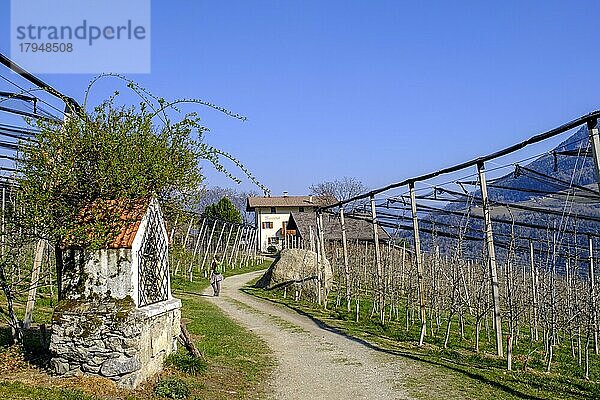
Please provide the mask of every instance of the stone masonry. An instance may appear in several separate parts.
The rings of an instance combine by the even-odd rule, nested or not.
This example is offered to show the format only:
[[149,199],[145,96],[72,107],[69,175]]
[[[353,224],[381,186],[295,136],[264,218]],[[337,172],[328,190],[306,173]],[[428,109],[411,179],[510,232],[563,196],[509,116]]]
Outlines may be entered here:
[[119,387],[134,388],[143,381],[161,370],[166,357],[176,349],[177,338],[180,333],[180,315],[181,301],[171,296],[168,263],[168,243],[166,230],[157,200],[107,202],[125,221],[121,234],[106,249],[90,250],[73,248],[64,250],[64,264],[61,285],[63,292],[62,298],[54,311],[50,349],[53,356],[51,362],[55,372],[61,376],[90,375],[108,378],[116,382]]
[[176,347],[175,338],[180,334],[180,301],[175,299],[156,305],[147,306],[142,309],[136,309],[131,299],[117,300],[109,298],[92,297],[66,301],[54,311],[53,330],[50,351],[57,356],[51,360],[56,373],[60,375],[76,375],[85,374],[101,376],[113,380],[121,387],[132,388],[161,370],[164,360]]

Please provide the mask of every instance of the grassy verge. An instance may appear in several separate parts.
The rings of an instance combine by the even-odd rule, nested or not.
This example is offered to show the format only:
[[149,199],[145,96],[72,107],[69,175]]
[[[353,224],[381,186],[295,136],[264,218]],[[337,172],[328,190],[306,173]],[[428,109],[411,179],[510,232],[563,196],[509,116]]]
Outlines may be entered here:
[[[418,324],[409,324],[407,331],[404,319],[390,321],[383,327],[375,317],[371,318],[369,302],[363,301],[359,313],[359,323],[355,322],[355,309],[347,312],[344,305],[325,310],[312,303],[284,298],[281,291],[259,289],[248,286],[245,291],[250,294],[285,305],[311,318],[324,327],[358,339],[367,345],[386,354],[402,356],[417,361],[417,365],[424,365],[423,371],[407,373],[407,385],[411,395],[420,398],[450,398],[455,397],[479,399],[495,398],[502,399],[528,398],[535,399],[579,399],[600,398],[600,384],[575,377],[577,364],[565,350],[555,353],[555,362],[551,373],[540,372],[544,367],[540,358],[541,349],[532,348],[527,368],[523,368],[525,363],[525,356],[514,356],[514,371],[505,371],[505,360],[492,356],[493,342],[482,338],[482,350],[479,354],[471,350],[470,343],[472,332],[466,331],[463,338],[453,327],[449,349],[443,349],[444,331],[428,337],[426,346],[418,347],[414,339],[418,334]],[[592,367],[592,377],[599,372],[598,360],[594,360]],[[532,347],[524,334],[521,339],[523,348]],[[439,390],[442,386],[454,393],[439,394]],[[329,304],[335,304],[335,292]]]
[[[157,399],[179,394],[185,397],[166,397],[171,398],[204,399],[244,399],[265,397],[268,389],[264,383],[271,370],[273,362],[269,349],[258,337],[229,319],[202,294],[209,284],[207,279],[201,278],[191,282],[179,277],[172,277],[172,293],[183,301],[182,316],[192,337],[205,357],[204,361],[194,360],[182,349],[168,359],[166,368],[160,375],[148,381],[135,391],[117,389],[108,379],[80,377],[70,378],[57,378],[50,375],[43,363],[48,358],[39,355],[45,351],[40,346],[39,332],[35,327],[27,334],[23,353],[18,349],[8,346],[10,335],[6,328],[0,330],[0,399],[37,399],[64,400],[119,399],[126,400]],[[35,322],[50,325],[52,310],[50,299],[44,298],[35,305]],[[226,277],[268,267],[270,262],[226,271]]]
[[[255,335],[237,324],[224,315],[218,307],[208,301],[201,295],[208,285],[208,281],[204,279],[191,283],[186,280],[176,277],[173,279],[174,295],[182,299],[184,312],[182,318],[186,321],[189,332],[197,339],[198,348],[205,356],[208,362],[206,373],[201,377],[202,384],[195,387],[194,395],[200,398],[222,399],[237,398],[260,398],[265,396],[267,388],[264,383],[273,365],[273,361],[270,351],[264,342]],[[260,266],[231,270],[225,273],[225,277],[268,267],[270,261]]]

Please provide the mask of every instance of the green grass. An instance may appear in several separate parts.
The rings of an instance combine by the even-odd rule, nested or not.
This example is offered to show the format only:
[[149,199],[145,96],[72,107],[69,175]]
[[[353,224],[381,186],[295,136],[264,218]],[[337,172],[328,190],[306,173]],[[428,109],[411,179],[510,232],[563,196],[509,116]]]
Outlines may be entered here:
[[[212,377],[208,379],[202,379],[203,386],[195,388],[194,395],[204,398],[220,399],[229,398],[254,398],[264,396],[266,387],[264,383],[273,365],[273,359],[269,349],[265,343],[255,335],[240,326],[224,315],[219,308],[202,297],[202,293],[208,285],[208,281],[204,279],[192,283],[179,277],[174,277],[172,281],[175,296],[182,299],[184,312],[183,317],[187,324],[188,332],[198,337],[197,346],[207,359],[208,367],[206,374]],[[263,265],[255,267],[230,270],[225,273],[226,277],[268,267],[271,262],[267,262]]]
[[95,399],[79,390],[67,389],[54,389],[38,387],[34,387],[18,382],[0,382],[0,399],[24,400],[28,399],[61,400],[91,400]]
[[[265,382],[274,364],[270,351],[262,340],[230,319],[217,307],[201,294],[210,285],[207,279],[197,277],[193,283],[176,275],[171,281],[173,294],[182,300],[182,319],[186,321],[188,330],[205,359],[201,361],[190,359],[185,350],[181,348],[167,361],[167,367],[161,376],[151,380],[136,391],[113,390],[106,394],[94,389],[94,382],[78,381],[69,382],[67,388],[57,386],[63,379],[51,380],[43,370],[33,369],[17,375],[5,373],[0,364],[0,399],[58,399],[62,400],[121,399],[126,400],[158,398],[154,390],[158,380],[172,378],[184,381],[191,391],[190,399],[225,399],[262,398],[267,395]],[[37,299],[34,317],[36,323],[44,323],[49,327],[51,322],[52,306],[57,302],[46,296]],[[38,330],[33,329],[26,336],[24,350],[30,360],[43,353],[40,343]],[[270,260],[262,264],[229,270],[225,273],[225,277],[269,267]],[[8,328],[0,329],[0,345],[6,346],[10,340]],[[5,352],[8,356],[9,348],[0,347],[0,360]]]
[[[371,302],[361,299],[359,323],[355,323],[355,308],[347,312],[344,304],[339,308],[325,310],[315,304],[303,301],[296,302],[291,298],[284,299],[281,291],[272,291],[248,287],[244,291],[250,294],[283,304],[345,334],[365,341],[366,345],[372,346],[383,353],[406,357],[425,367],[421,373],[409,373],[407,382],[403,382],[413,396],[421,398],[445,398],[435,391],[441,386],[450,391],[457,397],[482,399],[493,398],[504,399],[527,398],[556,399],[579,399],[600,398],[600,383],[582,380],[583,372],[572,357],[568,343],[556,347],[551,372],[546,374],[543,359],[543,346],[540,342],[531,347],[528,338],[528,331],[522,332],[520,341],[514,349],[513,362],[513,371],[506,371],[506,360],[494,356],[493,331],[488,341],[484,328],[481,333],[480,354],[473,351],[474,333],[466,323],[465,338],[461,338],[458,328],[458,321],[454,321],[448,348],[444,350],[445,320],[436,335],[426,337],[426,346],[420,347],[416,346],[419,330],[418,324],[410,324],[407,332],[404,317],[404,310],[400,310],[400,320],[388,322],[382,326],[376,315],[371,319]],[[592,379],[600,377],[600,361],[598,356],[590,355],[591,373]],[[527,369],[523,370],[525,355],[531,353]],[[335,304],[335,293],[331,293],[330,304]],[[445,397],[452,398],[447,392]]]

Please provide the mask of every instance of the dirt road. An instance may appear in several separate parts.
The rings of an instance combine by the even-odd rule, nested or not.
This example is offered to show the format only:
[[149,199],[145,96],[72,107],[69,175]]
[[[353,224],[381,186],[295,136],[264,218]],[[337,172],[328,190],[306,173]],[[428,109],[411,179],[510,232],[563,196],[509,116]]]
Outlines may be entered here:
[[321,328],[312,320],[284,307],[247,295],[239,290],[249,281],[259,276],[261,271],[226,278],[220,297],[211,300],[234,319],[264,339],[273,352],[277,363],[272,381],[273,396],[277,399],[341,399],[345,400],[362,399],[409,399],[401,384],[402,371],[410,368],[402,358],[382,354],[344,336]]

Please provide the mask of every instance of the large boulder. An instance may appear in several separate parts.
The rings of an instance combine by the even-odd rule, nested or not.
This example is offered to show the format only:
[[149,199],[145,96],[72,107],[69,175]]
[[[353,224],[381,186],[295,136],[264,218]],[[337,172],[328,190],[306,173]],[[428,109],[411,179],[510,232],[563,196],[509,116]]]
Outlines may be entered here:
[[319,280],[319,276],[323,276],[325,289],[327,292],[331,289],[333,278],[333,272],[329,261],[325,258],[319,271],[316,252],[310,250],[296,249],[285,249],[280,252],[278,257],[267,271],[256,284],[255,287],[270,289],[281,288],[289,286],[294,286],[298,293],[305,297],[315,300],[318,298]]

